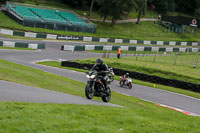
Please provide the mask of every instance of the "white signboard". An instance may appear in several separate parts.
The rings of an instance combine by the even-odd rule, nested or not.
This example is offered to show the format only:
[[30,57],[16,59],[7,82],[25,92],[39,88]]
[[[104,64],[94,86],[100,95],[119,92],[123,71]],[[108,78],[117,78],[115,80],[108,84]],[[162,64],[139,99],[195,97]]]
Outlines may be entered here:
[[100,38],[100,42],[108,42],[108,39],[106,38]]
[[181,46],[187,46],[187,42],[181,42]]
[[176,42],[169,42],[169,45],[174,46],[176,45]]
[[151,45],[151,41],[144,41],[144,44]]
[[47,37],[45,38],[50,39],[57,39],[57,35],[47,34]]
[[144,51],[144,47],[136,47],[136,51]]
[[137,44],[137,40],[130,40],[130,43],[135,44]]
[[74,46],[68,45],[64,45],[64,49],[63,50],[69,51],[73,51],[74,50]]
[[29,43],[28,48],[34,49],[37,49],[38,48],[38,44],[30,44]]
[[3,41],[3,46],[6,47],[15,47],[15,42],[5,41]]
[[186,52],[186,48],[179,48],[179,52]]
[[95,49],[95,45],[85,45],[85,50],[94,50]]
[[121,39],[115,39],[115,43],[123,43],[123,40]]
[[152,47],[152,51],[157,51],[155,52],[159,51],[159,47]]
[[121,50],[124,51],[128,51],[128,48],[130,47],[126,46],[121,46]]
[[164,42],[162,41],[157,41],[157,45],[164,45]]
[[166,48],[166,52],[173,52],[173,48]]
[[92,41],[92,37],[85,37],[84,36],[83,41],[86,41],[91,42]]
[[26,32],[25,33],[25,37],[27,37],[36,38],[36,34],[38,33]]
[[11,30],[7,30],[1,29],[0,32],[1,34],[12,35],[13,35],[13,31]]
[[112,46],[105,46],[104,45],[103,50],[112,50]]

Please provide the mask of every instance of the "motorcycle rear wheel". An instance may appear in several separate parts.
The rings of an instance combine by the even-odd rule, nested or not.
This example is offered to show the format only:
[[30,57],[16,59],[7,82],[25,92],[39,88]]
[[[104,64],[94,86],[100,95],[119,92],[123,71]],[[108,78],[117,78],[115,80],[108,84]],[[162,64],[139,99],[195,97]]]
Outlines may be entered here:
[[119,82],[119,84],[122,88],[124,84],[122,80]]
[[86,85],[85,90],[85,94],[88,99],[92,99],[94,96],[94,92],[90,86],[88,85]]

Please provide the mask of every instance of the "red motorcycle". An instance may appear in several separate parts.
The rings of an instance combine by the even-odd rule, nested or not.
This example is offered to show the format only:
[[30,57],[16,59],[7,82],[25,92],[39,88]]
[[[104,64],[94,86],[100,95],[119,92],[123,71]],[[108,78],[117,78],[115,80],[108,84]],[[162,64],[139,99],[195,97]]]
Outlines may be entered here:
[[126,86],[130,89],[132,88],[132,80],[133,79],[129,78],[124,79],[121,75],[120,78],[121,79],[119,83],[119,84],[121,87]]

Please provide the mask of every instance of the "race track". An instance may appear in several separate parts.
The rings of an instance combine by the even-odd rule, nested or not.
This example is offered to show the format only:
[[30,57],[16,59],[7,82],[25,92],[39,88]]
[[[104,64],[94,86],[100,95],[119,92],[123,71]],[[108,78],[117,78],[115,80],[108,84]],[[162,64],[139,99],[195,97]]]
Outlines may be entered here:
[[[8,50],[0,50],[0,58],[18,63],[42,70],[48,72],[63,76],[72,79],[84,82],[86,82],[85,74],[68,70],[39,65],[35,64],[35,62],[43,60],[70,60],[87,58],[94,57],[100,57],[103,55],[100,53],[78,52],[73,52],[75,53],[65,51],[61,51],[60,49],[63,44],[78,45],[82,45],[87,43],[83,43],[61,42],[53,42],[45,41],[46,47],[46,49],[41,51],[40,50],[34,51],[30,51]],[[174,93],[166,91],[148,87],[137,85],[133,85],[133,89],[129,90],[129,89],[119,87],[118,82],[116,81],[110,85],[112,90],[126,95],[131,96],[137,97],[144,100],[156,103],[161,104],[180,109],[199,115],[200,115],[200,100],[195,98]],[[86,103],[90,104],[91,101],[86,99],[87,98],[83,98]],[[113,54],[112,54],[111,56],[117,56]],[[35,42],[39,42],[37,41],[32,41]],[[22,42],[22,40],[19,41]],[[32,101],[35,102],[37,101]]]

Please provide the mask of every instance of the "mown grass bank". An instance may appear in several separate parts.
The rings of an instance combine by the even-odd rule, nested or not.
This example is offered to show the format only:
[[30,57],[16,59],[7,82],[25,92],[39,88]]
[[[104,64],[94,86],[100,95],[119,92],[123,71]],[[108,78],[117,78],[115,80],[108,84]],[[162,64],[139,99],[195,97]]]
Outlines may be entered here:
[[[123,70],[139,72],[148,74],[162,77],[172,79],[183,80],[181,81],[191,82],[199,84],[200,82],[200,71],[199,73],[200,68],[198,64],[197,68],[193,68],[194,64],[196,64],[197,60],[197,55],[199,58],[199,53],[192,53],[184,54],[184,53],[179,55],[173,54],[175,55],[159,56],[139,56],[123,57],[122,59],[112,58],[105,58],[104,61],[108,66],[118,68],[123,68]],[[83,59],[75,60],[75,62],[84,63],[94,64],[96,59],[97,58],[92,58],[88,59]]]
[[[132,132],[145,133],[153,132],[154,133],[168,132],[185,133],[197,133],[200,122],[200,118],[196,117],[188,116],[179,112],[161,107],[157,106],[154,104],[146,102],[137,98],[126,96],[118,93],[112,92],[112,96],[111,103],[122,105],[122,108],[116,107],[110,107],[90,105],[76,105],[54,104],[25,103],[19,102],[0,102],[0,132],[5,133],[11,133],[15,132],[24,133],[40,132],[47,133],[61,133],[70,132],[74,133],[79,132],[90,133],[94,132],[99,133],[103,132],[108,133]],[[83,87],[85,84],[52,74],[14,63],[9,62],[4,60],[0,60],[0,79],[16,82],[23,84],[34,86],[81,96],[85,93]]]
[[[182,94],[193,97],[198,98],[200,99],[200,94],[198,93],[197,93],[190,91],[185,90],[177,88],[165,86],[164,85],[160,85],[156,84],[156,88],[165,90],[177,93]],[[65,69],[72,70],[80,72],[84,72],[84,73],[88,71],[86,70],[74,68],[66,67],[61,66],[61,62],[55,61],[45,61],[44,62],[40,62],[36,63],[39,64],[49,66],[60,68]],[[133,84],[136,84],[150,87],[154,87],[154,84],[152,83],[146,82],[139,80],[133,79]],[[115,75],[115,80],[120,80],[120,77]]]
[[86,33],[76,32],[60,31],[45,29],[40,28],[26,27],[19,24],[10,18],[1,11],[0,12],[0,18],[4,18],[0,20],[0,27],[5,29],[6,28],[14,30],[16,30],[43,33],[48,33],[53,34],[64,35],[85,36],[101,37],[110,38],[120,38],[135,39],[140,40],[161,41],[198,41],[198,37],[200,33],[200,30],[196,30],[195,33],[190,34],[190,33],[179,34],[177,33],[166,31],[163,27],[156,23],[152,22],[143,22],[139,25],[132,23],[117,24],[113,27],[108,23],[95,22],[96,25],[97,23],[97,30],[96,34]]

